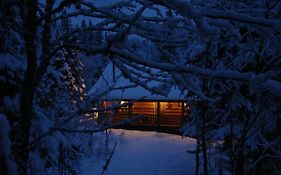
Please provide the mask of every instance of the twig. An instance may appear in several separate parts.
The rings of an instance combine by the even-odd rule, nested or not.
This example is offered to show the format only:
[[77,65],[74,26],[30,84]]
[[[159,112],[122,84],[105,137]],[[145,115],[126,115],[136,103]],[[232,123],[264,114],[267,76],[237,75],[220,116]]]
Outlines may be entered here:
[[117,143],[116,141],[112,151],[111,152],[110,156],[107,160],[106,158],[106,163],[103,167],[103,170],[101,175],[105,174],[104,173],[107,169],[109,164],[114,152],[117,145]]

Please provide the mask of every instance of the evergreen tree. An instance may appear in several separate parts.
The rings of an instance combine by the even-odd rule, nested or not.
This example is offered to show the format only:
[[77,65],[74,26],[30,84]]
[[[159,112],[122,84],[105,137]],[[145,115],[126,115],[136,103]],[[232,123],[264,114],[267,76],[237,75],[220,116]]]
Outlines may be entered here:
[[103,41],[104,40],[103,37],[103,32],[101,31],[97,31],[94,33],[95,43],[96,45],[100,45]]
[[[159,44],[165,52],[166,51],[169,54],[176,56],[177,52],[176,54],[176,47],[173,45],[175,44],[160,43]],[[178,25],[177,24],[169,21],[167,23],[168,29],[167,27],[167,32],[165,34],[166,38],[170,39],[173,38],[173,34],[174,30],[173,32],[174,25]],[[174,17],[173,12],[171,9],[167,8],[166,11],[166,17],[170,19],[172,19]],[[165,54],[164,53],[161,57],[161,61],[167,62],[171,62],[171,61],[167,55]],[[176,61],[175,59],[174,61]]]
[[[72,23],[70,18],[63,18],[61,21],[61,28],[64,33],[67,33],[72,27]],[[63,10],[62,15],[64,16],[68,15],[67,14],[66,10]]]
[[80,29],[83,31],[79,34],[80,36],[80,42],[83,46],[87,46],[89,43],[89,32],[85,31],[84,30],[88,27],[85,21],[86,20],[82,20],[80,27]]
[[[62,122],[67,119],[71,113],[75,111],[79,102],[81,102],[84,98],[84,91],[85,87],[82,75],[83,65],[79,59],[79,51],[65,47],[62,47],[51,59],[47,70],[37,89],[35,100],[36,114],[35,112],[36,117],[34,120],[32,128],[34,134],[30,135],[35,138],[47,131],[46,128],[50,128],[54,124]],[[41,140],[42,143],[53,141],[57,144],[52,148],[41,146],[37,146],[35,150],[30,153],[31,158],[36,157],[37,152],[42,153],[41,160],[45,162],[45,165],[53,171],[63,172],[67,171],[71,174],[78,174],[78,162],[80,147],[81,146],[74,142],[75,138],[70,134],[61,135],[57,130],[51,137],[47,137]],[[71,29],[71,20],[63,20],[61,26],[57,29],[57,37],[59,37]],[[66,128],[70,128],[77,127],[77,126],[81,117],[77,116],[63,125]],[[42,171],[39,167],[35,166],[31,163],[30,165],[33,172],[38,172]],[[75,37],[65,39],[69,41],[69,42],[78,43],[79,39]],[[56,157],[50,157],[49,154],[48,149],[55,149],[52,154],[58,155]],[[46,123],[47,120],[49,124],[42,128],[41,129],[40,123]],[[62,140],[67,140],[67,142],[63,142]]]

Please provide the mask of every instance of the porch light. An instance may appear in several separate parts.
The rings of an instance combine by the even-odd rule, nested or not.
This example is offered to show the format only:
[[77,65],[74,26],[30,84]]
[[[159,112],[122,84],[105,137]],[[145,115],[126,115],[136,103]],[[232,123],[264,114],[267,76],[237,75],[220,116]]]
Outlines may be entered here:
[[[92,115],[93,115],[93,119],[98,119],[98,112],[93,112]],[[97,108],[95,107],[91,108],[94,110],[97,110]]]

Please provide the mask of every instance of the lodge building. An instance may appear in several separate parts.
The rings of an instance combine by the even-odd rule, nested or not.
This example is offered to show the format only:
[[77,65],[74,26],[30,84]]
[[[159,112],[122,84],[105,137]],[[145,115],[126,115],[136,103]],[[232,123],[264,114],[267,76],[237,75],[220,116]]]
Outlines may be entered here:
[[[125,86],[133,83],[123,77],[120,70],[116,68],[112,64],[108,64],[105,69],[103,73],[94,86],[90,89],[89,94],[94,93],[98,94],[102,90],[104,91],[107,87],[110,89],[102,99],[103,99],[99,104],[102,108],[106,108],[116,104],[120,104],[124,107],[117,108],[114,112],[108,111],[101,112],[97,115],[100,119],[109,117],[110,115],[112,124],[120,123],[126,119],[134,119],[139,116],[143,116],[139,119],[135,120],[128,125],[122,128],[131,128],[136,129],[147,130],[178,131],[183,125],[189,113],[189,108],[187,104],[184,96],[182,92],[176,87],[171,87],[169,94],[165,97],[158,95],[153,95],[148,91],[141,87],[135,87],[131,88],[121,89],[118,87],[127,87]],[[122,104],[126,103],[133,101],[133,103],[128,103],[132,105],[123,106]],[[150,82],[149,86],[153,86],[157,83],[153,82]]]
[[[141,115],[143,115],[143,117],[129,124],[131,125],[140,126],[149,126],[172,127],[181,128],[185,120],[188,115],[189,110],[186,106],[185,102],[180,100],[174,101],[176,100],[162,100],[152,99],[150,100],[144,100],[135,102],[131,105],[117,109],[115,113],[112,117],[112,123],[119,123],[128,118],[136,118]],[[104,108],[108,107],[113,105],[114,101],[103,101],[102,104]],[[126,103],[131,99],[124,99],[119,102],[122,103]],[[109,115],[108,111],[107,113],[100,114],[100,116]]]

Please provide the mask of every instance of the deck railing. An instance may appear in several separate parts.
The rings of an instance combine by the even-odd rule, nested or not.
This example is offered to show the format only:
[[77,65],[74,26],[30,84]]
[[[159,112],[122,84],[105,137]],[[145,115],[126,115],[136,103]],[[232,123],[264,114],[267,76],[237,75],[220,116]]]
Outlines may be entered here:
[[[179,115],[165,115],[149,114],[145,114],[144,117],[138,120],[131,123],[131,125],[141,125],[160,126],[175,126],[179,127],[182,126],[182,117]],[[136,118],[136,117],[141,114],[133,114],[129,115],[125,114],[117,114],[112,117],[112,122],[113,124],[116,123],[123,121],[124,119],[131,118]]]

